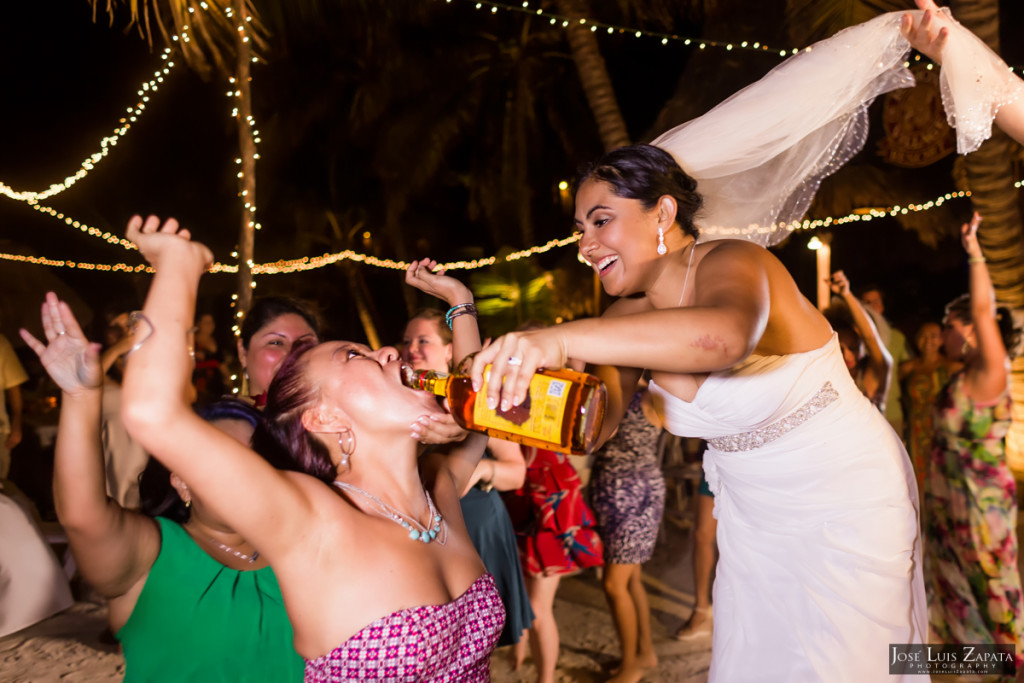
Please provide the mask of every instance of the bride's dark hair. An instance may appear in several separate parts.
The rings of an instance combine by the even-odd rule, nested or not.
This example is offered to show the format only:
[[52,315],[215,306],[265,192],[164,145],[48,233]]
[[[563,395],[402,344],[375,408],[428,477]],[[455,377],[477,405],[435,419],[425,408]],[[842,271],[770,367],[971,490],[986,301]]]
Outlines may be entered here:
[[632,145],[613,150],[602,157],[581,167],[578,172],[575,184],[576,191],[587,180],[592,178],[610,184],[617,196],[640,201],[647,211],[654,208],[661,197],[665,195],[673,196],[678,206],[676,218],[685,232],[695,238],[699,237],[699,230],[694,224],[694,217],[702,207],[703,199],[697,191],[697,182],[683,170],[669,153],[658,147],[647,145]]

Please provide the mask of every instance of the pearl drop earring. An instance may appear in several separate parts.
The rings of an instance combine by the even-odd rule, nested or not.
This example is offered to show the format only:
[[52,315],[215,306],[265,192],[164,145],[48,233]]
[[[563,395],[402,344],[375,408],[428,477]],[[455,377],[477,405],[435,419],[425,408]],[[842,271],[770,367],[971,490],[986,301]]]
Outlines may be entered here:
[[663,229],[659,227],[658,230],[658,240],[657,253],[660,255],[665,255],[667,252],[667,248],[664,241],[664,233]]

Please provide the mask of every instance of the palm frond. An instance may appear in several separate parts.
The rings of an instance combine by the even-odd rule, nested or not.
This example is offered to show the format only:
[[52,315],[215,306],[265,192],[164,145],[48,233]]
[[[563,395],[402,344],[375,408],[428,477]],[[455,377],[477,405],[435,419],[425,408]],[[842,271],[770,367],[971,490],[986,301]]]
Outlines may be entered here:
[[[105,9],[113,25],[118,5],[127,5],[129,12],[128,30],[135,27],[143,38],[152,46],[154,37],[154,23],[165,44],[183,57],[192,68],[204,75],[215,69],[224,75],[234,73],[235,48],[238,31],[238,22],[230,0],[120,0],[106,0]],[[251,0],[244,0],[244,7],[248,20],[246,34],[250,37],[251,51],[258,56],[267,48],[266,31]],[[94,22],[97,8],[104,0],[89,0],[92,5]]]

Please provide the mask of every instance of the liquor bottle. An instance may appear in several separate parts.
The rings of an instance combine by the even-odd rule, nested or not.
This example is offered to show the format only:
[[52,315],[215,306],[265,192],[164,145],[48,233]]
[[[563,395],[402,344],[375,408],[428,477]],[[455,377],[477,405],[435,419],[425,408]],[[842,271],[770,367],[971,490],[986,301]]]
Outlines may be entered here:
[[595,376],[567,369],[537,371],[532,378],[526,401],[505,411],[488,408],[486,402],[487,379],[490,367],[484,369],[485,384],[479,392],[473,390],[471,379],[468,374],[415,370],[405,365],[401,376],[405,385],[447,398],[452,416],[459,425],[468,430],[482,432],[494,437],[554,451],[580,455],[589,453],[595,446],[601,430],[607,402],[607,392],[603,383]]

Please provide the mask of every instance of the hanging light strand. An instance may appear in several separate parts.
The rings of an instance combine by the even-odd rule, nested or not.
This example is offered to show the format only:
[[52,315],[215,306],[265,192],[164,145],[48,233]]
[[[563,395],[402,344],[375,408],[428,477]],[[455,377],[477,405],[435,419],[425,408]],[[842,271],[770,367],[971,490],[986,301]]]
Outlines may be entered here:
[[[789,232],[813,230],[926,211],[940,206],[949,201],[970,197],[971,191],[949,192],[928,202],[883,208],[870,208],[857,210],[845,216],[800,221],[746,229],[717,229],[717,236],[741,238],[748,235],[785,231]],[[385,269],[404,270],[409,266],[409,262],[383,259],[349,250],[315,256],[252,265],[253,275],[276,275],[316,270],[345,260]],[[575,243],[580,239],[577,234],[499,257],[493,256],[481,259],[456,261],[439,264],[446,270],[474,270],[490,266],[500,261],[511,262],[527,258]],[[153,272],[146,267],[127,264],[91,264],[39,257],[0,253],[0,260],[19,261],[41,265],[119,272]],[[136,248],[129,241],[114,237],[109,233],[88,226],[49,209],[55,217],[87,234],[102,238],[130,249]],[[213,263],[208,273],[238,273],[237,264]],[[1019,189],[1024,185],[1024,181],[1018,181],[1013,185]]]
[[79,169],[62,181],[50,185],[48,189],[41,191],[19,191],[0,181],[0,194],[19,201],[31,203],[43,200],[56,195],[68,189],[83,178],[99,164],[127,133],[146,109],[151,97],[161,86],[175,64],[170,58],[172,49],[165,48],[160,58],[166,62],[163,67],[154,72],[153,77],[141,85],[137,92],[139,99],[134,106],[128,107],[126,116],[120,119],[118,127],[109,135],[100,140],[100,149],[81,162]]
[[[782,48],[770,46],[760,41],[727,41],[698,38],[605,23],[587,18],[575,19],[547,11],[539,7],[533,8],[528,0],[515,4],[483,0],[465,0],[472,3],[477,10],[488,10],[495,15],[499,10],[548,18],[552,25],[560,24],[566,28],[575,21],[586,26],[593,32],[598,33],[629,35],[634,37],[659,40],[664,46],[670,43],[682,43],[687,46],[695,46],[699,49],[714,48],[725,49],[726,51],[741,50],[754,51],[775,54],[781,57],[791,56],[811,48]],[[1022,73],[1024,67],[1018,66],[1009,66],[1011,72]],[[445,0],[446,4],[451,4],[453,0]]]
[[[576,19],[548,11],[540,7],[531,7],[530,2],[525,0],[519,4],[514,4],[484,0],[470,0],[477,10],[486,9],[493,14],[500,10],[547,18],[552,26],[559,24],[566,28],[572,23],[578,23],[587,27],[593,32],[598,33],[630,35],[634,37],[658,40],[664,45],[671,43],[681,43],[686,46],[694,46],[701,50],[708,48],[718,48],[728,50],[746,50],[786,56],[796,54],[802,50],[798,48],[780,48],[767,45],[759,41],[722,41],[691,37],[631,27],[620,26],[587,18]],[[453,0],[444,0],[450,4]]]

